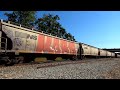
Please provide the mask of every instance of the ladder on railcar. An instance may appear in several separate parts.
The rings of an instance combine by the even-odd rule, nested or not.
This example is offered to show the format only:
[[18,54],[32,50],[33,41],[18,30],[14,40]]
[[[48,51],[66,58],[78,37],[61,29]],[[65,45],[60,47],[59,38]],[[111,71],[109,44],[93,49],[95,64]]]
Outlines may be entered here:
[[2,53],[6,54],[7,48],[7,38],[3,37],[0,37],[0,54],[4,54]]

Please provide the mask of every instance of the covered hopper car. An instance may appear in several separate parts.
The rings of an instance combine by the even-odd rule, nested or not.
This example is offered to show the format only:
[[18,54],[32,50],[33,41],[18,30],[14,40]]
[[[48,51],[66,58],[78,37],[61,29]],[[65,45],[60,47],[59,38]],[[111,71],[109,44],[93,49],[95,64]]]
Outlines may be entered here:
[[30,62],[28,61],[33,60],[37,57],[46,58],[49,60],[53,59],[54,60],[59,59],[57,58],[61,57],[65,59],[75,59],[75,56],[79,55],[78,51],[79,45],[79,43],[71,41],[70,41],[50,35],[40,32],[33,30],[28,29],[23,27],[12,24],[9,22],[5,22],[1,21],[0,24],[0,43],[1,41],[0,47],[1,61],[4,61],[9,64],[14,62],[17,63],[21,61]]
[[2,62],[6,64],[7,65],[11,65],[15,63],[24,62],[29,62],[32,60],[36,60],[36,58],[47,60],[54,60],[65,59],[69,59],[73,60],[82,59],[85,57],[115,57],[115,54],[89,45],[82,43],[71,41],[61,38],[47,34],[43,33],[44,32],[39,32],[36,30],[34,30],[23,27],[13,24],[9,22],[4,22],[6,21],[1,20],[0,25],[0,62]]

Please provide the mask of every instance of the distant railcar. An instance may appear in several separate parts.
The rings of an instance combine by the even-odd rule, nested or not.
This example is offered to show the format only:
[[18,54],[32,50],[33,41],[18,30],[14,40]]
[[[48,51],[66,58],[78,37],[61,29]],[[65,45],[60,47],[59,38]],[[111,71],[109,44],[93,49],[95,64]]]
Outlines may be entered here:
[[113,55],[110,56],[115,57],[115,53],[112,52],[111,54]]
[[120,58],[120,55],[118,54],[117,53],[117,58]]
[[98,51],[99,53],[99,49],[95,47],[82,43],[81,42],[82,50],[82,54],[80,54],[84,57],[98,57],[99,56]]
[[112,53],[108,51],[107,52],[107,57],[112,57]]
[[100,57],[106,57],[107,55],[107,51],[105,50],[100,49]]

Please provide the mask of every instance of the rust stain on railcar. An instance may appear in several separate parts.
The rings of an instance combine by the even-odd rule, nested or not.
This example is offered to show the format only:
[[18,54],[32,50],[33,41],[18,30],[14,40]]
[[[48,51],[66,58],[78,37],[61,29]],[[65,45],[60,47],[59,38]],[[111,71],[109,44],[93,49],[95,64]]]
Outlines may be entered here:
[[68,54],[70,54],[69,42],[67,42]]
[[70,54],[76,54],[76,52],[75,43],[71,42],[69,42]]
[[61,53],[60,49],[59,40],[60,39],[54,38],[54,42],[53,47],[55,50],[56,55],[57,54],[60,54]]
[[67,41],[63,40],[61,40],[61,43],[62,53],[65,54],[69,53],[69,51],[67,47]]
[[45,36],[40,34],[39,33],[38,38],[37,48],[36,51],[39,52],[43,52],[44,46],[44,42]]
[[51,53],[49,52],[54,53],[54,50],[50,48],[52,43],[52,37],[46,36],[46,40],[44,44],[44,52],[47,53]]

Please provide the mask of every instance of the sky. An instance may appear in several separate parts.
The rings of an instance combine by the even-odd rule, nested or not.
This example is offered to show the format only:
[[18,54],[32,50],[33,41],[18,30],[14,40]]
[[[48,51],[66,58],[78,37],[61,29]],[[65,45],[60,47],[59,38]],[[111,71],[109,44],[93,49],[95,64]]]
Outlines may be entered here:
[[[95,47],[102,48],[120,48],[120,37],[119,39],[120,33],[120,11],[37,11],[37,18],[42,17],[43,14],[49,14],[49,13],[54,15],[58,15],[60,18],[59,23],[65,28],[67,32],[72,34],[75,38],[77,42],[81,42]],[[4,11],[0,11],[0,19],[5,19],[6,21],[7,17],[5,16],[4,15]]]

